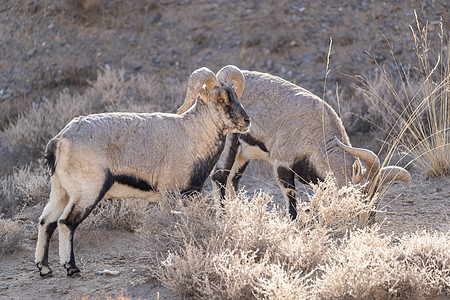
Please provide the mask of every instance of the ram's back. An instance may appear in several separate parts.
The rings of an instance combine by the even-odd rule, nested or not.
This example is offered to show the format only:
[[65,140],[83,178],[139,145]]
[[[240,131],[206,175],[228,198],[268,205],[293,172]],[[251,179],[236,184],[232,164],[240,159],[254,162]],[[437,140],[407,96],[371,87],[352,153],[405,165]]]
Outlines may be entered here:
[[[252,119],[252,125],[249,133],[254,138],[266,144],[266,148],[280,148],[280,143],[294,143],[287,148],[294,147],[298,149],[305,147],[312,149],[311,145],[321,141],[325,143],[336,136],[340,138],[344,143],[348,143],[348,138],[344,130],[341,120],[331,106],[312,93],[298,86],[283,79],[269,74],[252,71],[244,71],[245,80],[245,86],[243,94],[240,100]],[[323,144],[317,147],[324,147]]]

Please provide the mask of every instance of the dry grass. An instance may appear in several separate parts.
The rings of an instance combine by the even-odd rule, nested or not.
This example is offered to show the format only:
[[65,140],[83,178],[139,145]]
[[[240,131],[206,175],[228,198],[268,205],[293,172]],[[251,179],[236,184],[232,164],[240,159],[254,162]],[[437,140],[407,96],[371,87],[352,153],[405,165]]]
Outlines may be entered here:
[[114,199],[112,200],[104,200],[99,203],[98,204],[89,216],[81,225],[81,230],[114,229],[122,229],[130,231],[134,231],[138,228],[142,227],[144,220],[149,216],[149,211],[155,204],[141,199]]
[[[361,217],[373,210],[371,206],[362,204],[363,199],[356,187],[336,188],[334,178],[329,176],[322,185],[314,187],[315,195],[311,197],[309,206],[303,205],[297,221],[292,221],[283,213],[284,208],[268,209],[268,203],[272,200],[266,193],[259,193],[252,196],[242,193],[227,202],[223,210],[216,211],[213,207],[213,200],[208,194],[189,199],[166,197],[162,199],[160,206],[151,211],[140,231],[145,237],[153,259],[150,263],[155,266],[155,275],[161,283],[180,295],[202,299],[302,299],[307,298],[318,299],[327,295],[327,291],[320,290],[325,286],[326,274],[332,274],[328,267],[338,262],[334,260],[338,252],[348,256],[347,262],[354,258],[355,265],[349,263],[348,268],[362,270],[374,279],[384,275],[367,268],[367,264],[357,265],[357,257],[364,257],[370,254],[370,247],[363,253],[345,251],[347,243],[367,242],[361,233],[351,233],[361,225]],[[389,256],[390,247],[394,247],[390,238],[379,238],[378,230],[362,231],[374,236],[374,243],[381,243],[377,249]]]
[[12,218],[23,206],[28,205],[30,206],[38,203],[47,201],[50,190],[50,180],[45,169],[43,167],[41,162],[34,167],[28,165],[18,169],[11,175],[6,176],[2,179],[0,179],[0,212]]
[[[392,157],[393,150],[398,147],[414,158],[413,163],[424,173],[428,176],[450,176],[450,51],[447,38],[442,21],[440,25],[440,45],[432,45],[428,40],[428,25],[421,26],[418,20],[415,28],[411,27],[414,43],[413,48],[416,54],[417,60],[416,66],[406,68],[397,61],[397,77],[393,77],[380,67],[380,74],[373,79],[361,79],[362,90],[371,105],[367,117],[375,127],[375,136],[382,140],[386,140],[388,150],[387,161]],[[393,47],[387,41],[393,57],[395,58]]]
[[4,254],[10,254],[14,252],[21,247],[25,234],[23,229],[20,224],[15,221],[10,220],[6,219],[2,219],[2,217],[0,214],[0,260]]
[[[276,210],[267,212],[267,202],[271,200],[266,194],[258,194],[251,199],[242,194],[227,203],[223,213],[218,216],[212,206],[212,199],[208,196],[200,196],[187,201],[177,198],[167,198],[162,201],[160,208],[152,212],[141,232],[147,237],[152,257],[162,259],[160,264],[156,259],[153,263],[161,267],[155,269],[155,274],[162,283],[179,294],[197,299],[249,299],[255,293],[264,293],[262,285],[267,285],[267,272],[271,270],[289,277],[311,271],[323,257],[328,239],[325,232],[319,228],[307,231],[302,231],[290,221],[288,217]],[[261,292],[254,288],[261,286]]]
[[351,185],[338,188],[335,177],[328,173],[326,180],[316,185],[312,185],[312,192],[309,198],[309,202],[299,202],[299,210],[298,221],[310,227],[317,227],[326,228],[330,232],[341,234],[345,233],[349,230],[366,227],[371,222],[370,217],[375,210],[380,194],[376,195],[369,200],[360,187]]
[[[341,194],[339,198],[312,201],[325,203],[293,223],[280,209],[267,210],[267,203],[272,199],[265,193],[256,194],[250,198],[244,192],[227,202],[223,211],[216,211],[212,205],[213,201],[209,195],[203,195],[188,199],[165,197],[160,206],[152,211],[140,231],[148,244],[155,276],[167,287],[182,296],[198,299],[422,299],[440,295],[450,295],[450,234],[432,234],[423,232],[400,237],[382,235],[377,227],[353,230],[362,211],[355,213],[337,206],[355,205],[352,201],[343,199],[347,193],[346,188],[330,193],[323,192],[320,197]],[[342,232],[347,228],[346,234],[336,234],[336,227]],[[333,188],[333,183],[328,183],[326,190]],[[349,216],[335,217],[349,211]]]
[[320,299],[426,299],[438,295],[450,295],[450,245],[449,234],[432,234],[424,232],[402,237],[394,244],[392,236],[382,236],[377,229],[354,232],[347,238],[343,240],[341,245],[330,250],[328,263],[320,267],[322,274],[316,283],[317,295]]

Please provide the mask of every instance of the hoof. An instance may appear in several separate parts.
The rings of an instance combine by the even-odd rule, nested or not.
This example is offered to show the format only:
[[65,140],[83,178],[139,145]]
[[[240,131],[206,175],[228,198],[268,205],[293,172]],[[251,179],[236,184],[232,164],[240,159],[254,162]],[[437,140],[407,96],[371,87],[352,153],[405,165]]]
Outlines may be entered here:
[[74,266],[70,266],[67,268],[66,266],[67,272],[67,276],[74,277],[81,277],[80,271],[78,267]]
[[49,278],[53,277],[52,270],[47,266],[42,265],[42,263],[38,263],[37,266],[39,270],[40,274],[40,276],[45,278]]
[[40,276],[44,278],[52,278],[53,277],[52,270],[50,273],[44,274],[40,273]]

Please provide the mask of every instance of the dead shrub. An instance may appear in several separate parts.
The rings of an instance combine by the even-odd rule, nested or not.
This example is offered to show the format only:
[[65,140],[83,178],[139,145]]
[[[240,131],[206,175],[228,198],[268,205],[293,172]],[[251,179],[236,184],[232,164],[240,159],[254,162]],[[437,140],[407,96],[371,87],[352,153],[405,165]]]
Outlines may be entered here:
[[23,240],[25,236],[25,233],[23,229],[20,224],[15,221],[10,220],[1,218],[2,216],[0,215],[0,258],[6,254],[10,254],[14,252],[20,248]]
[[111,200],[102,200],[83,223],[82,222],[81,228],[85,230],[110,229],[122,229],[130,231],[133,231],[141,227],[147,217],[148,219],[149,211],[154,205],[154,204],[142,199],[113,199]]
[[227,200],[223,208],[217,209],[211,195],[203,194],[186,199],[166,194],[152,210],[139,230],[148,246],[153,275],[164,285],[180,295],[197,299],[400,299],[416,299],[449,294],[449,235],[420,233],[399,238],[381,235],[378,227],[359,229],[365,225],[363,216],[373,208],[369,205],[362,203],[365,199],[356,187],[345,187],[338,189],[332,176],[328,176],[322,185],[313,187],[315,194],[310,197],[310,205],[301,204],[298,220],[292,222],[282,207],[270,206],[271,197],[261,192],[250,196],[243,192]]
[[312,185],[312,195],[309,196],[309,202],[300,202],[298,205],[298,221],[310,227],[326,228],[327,232],[333,232],[336,234],[343,234],[351,230],[358,228],[363,228],[369,224],[370,220],[370,215],[375,211],[377,200],[380,195],[375,195],[372,199],[368,199],[359,186],[350,185],[341,187],[337,186],[336,180],[332,174],[328,174],[325,180],[317,185]]
[[449,249],[450,244],[449,234],[440,234],[418,233],[403,237],[395,244],[393,236],[382,236],[379,232],[378,228],[354,232],[342,241],[342,245],[335,247],[330,250],[328,263],[320,267],[322,274],[316,282],[316,296],[320,299],[425,299],[441,295],[450,295],[449,274],[450,254]]
[[450,233],[439,233],[437,232],[431,233],[425,231],[417,233],[403,236],[398,247],[399,254],[398,259],[405,265],[406,275],[406,282],[414,291],[415,298],[427,298],[436,295],[450,295]]
[[25,205],[31,206],[42,202],[47,201],[50,191],[50,179],[45,169],[42,165],[42,161],[38,161],[40,162],[35,166],[28,165],[18,169],[14,173],[3,178],[0,182],[0,212],[7,215],[11,218]]
[[[309,287],[318,267],[327,262],[328,248],[337,235],[358,226],[358,216],[368,211],[368,206],[360,203],[362,195],[353,193],[357,188],[337,189],[333,176],[328,176],[325,184],[314,188],[317,194],[312,197],[309,212],[300,213],[298,221],[291,221],[282,208],[268,209],[268,203],[273,199],[265,193],[258,193],[250,197],[244,193],[240,193],[235,197],[227,200],[223,211],[214,209],[212,197],[208,195],[200,195],[190,199],[182,199],[178,197],[163,197],[159,206],[152,210],[143,227],[139,230],[145,237],[151,252],[149,256],[154,259],[151,263],[159,267],[155,268],[155,276],[166,286],[181,295],[193,297],[197,299],[242,299],[260,298],[279,299],[296,299],[313,295]],[[344,206],[357,206],[351,208]]]
[[159,267],[155,268],[155,276],[166,286],[181,295],[194,297],[198,299],[251,299],[257,295],[270,294],[277,295],[281,293],[269,290],[269,283],[282,278],[268,277],[270,273],[282,276],[297,277],[313,270],[316,265],[322,261],[328,239],[325,233],[318,229],[308,230],[301,230],[283,213],[276,210],[267,211],[267,202],[271,200],[268,195],[261,193],[249,198],[243,193],[227,202],[223,212],[218,215],[212,205],[212,198],[208,195],[200,195],[188,200],[178,198],[164,197],[160,206],[153,211],[140,231],[145,237],[151,251],[151,256],[155,259],[152,263]]

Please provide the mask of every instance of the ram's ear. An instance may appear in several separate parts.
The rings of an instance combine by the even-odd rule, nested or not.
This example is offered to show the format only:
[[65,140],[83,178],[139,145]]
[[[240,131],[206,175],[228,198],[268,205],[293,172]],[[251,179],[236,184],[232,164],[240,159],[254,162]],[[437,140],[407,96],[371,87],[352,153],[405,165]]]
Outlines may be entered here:
[[358,158],[356,159],[352,166],[352,184],[357,184],[362,182],[364,176],[363,171],[362,165]]
[[197,101],[200,101],[201,103],[205,103],[209,98],[211,94],[208,87],[205,85],[204,85],[200,88],[199,92],[199,96],[197,97]]

